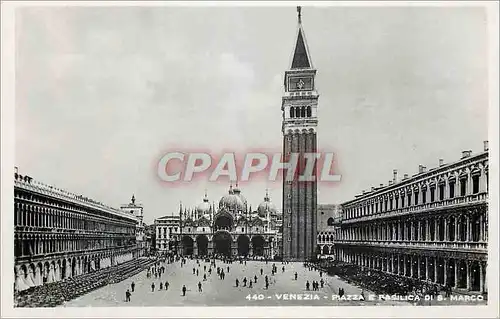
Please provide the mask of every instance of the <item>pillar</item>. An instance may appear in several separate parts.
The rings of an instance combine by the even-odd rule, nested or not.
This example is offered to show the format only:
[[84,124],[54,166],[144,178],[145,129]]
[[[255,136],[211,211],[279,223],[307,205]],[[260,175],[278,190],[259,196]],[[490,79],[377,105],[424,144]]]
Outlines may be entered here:
[[481,261],[479,262],[480,278],[480,291],[481,293],[485,292],[484,285],[485,287],[484,280],[484,273],[483,262]]
[[459,282],[458,273],[459,261],[456,259],[454,259],[454,274],[455,278],[454,287],[456,290],[458,287],[458,280]]
[[417,256],[417,276],[419,280],[421,277],[421,257],[419,256]]
[[425,280],[428,280],[429,278],[429,257],[427,256],[425,256]]
[[410,277],[413,277],[413,264],[414,260],[413,259],[413,255],[410,255]]
[[435,257],[433,257],[434,271],[434,282],[436,283],[438,282],[437,278],[438,280],[437,267],[437,258]]
[[447,283],[448,264],[448,259],[444,258],[446,259],[444,259],[443,268],[444,266],[443,271],[444,269],[443,274],[443,282],[445,286]]
[[467,291],[470,291],[471,287],[471,276],[470,272],[471,270],[470,263],[471,265],[470,260],[467,260],[466,263],[466,282],[467,286],[466,287]]

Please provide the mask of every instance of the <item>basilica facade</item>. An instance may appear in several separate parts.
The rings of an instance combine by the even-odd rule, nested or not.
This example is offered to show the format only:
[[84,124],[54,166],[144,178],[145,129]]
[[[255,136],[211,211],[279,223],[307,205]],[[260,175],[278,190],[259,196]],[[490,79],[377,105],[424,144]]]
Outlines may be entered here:
[[180,208],[180,232],[172,239],[179,242],[179,250],[184,256],[188,255],[203,256],[216,255],[230,257],[258,257],[271,259],[280,254],[278,243],[281,239],[281,228],[282,218],[276,207],[272,202],[267,191],[263,200],[256,210],[252,210],[237,185],[234,187],[230,186],[228,193],[220,199],[218,205],[211,204],[206,193],[201,203],[195,209]]

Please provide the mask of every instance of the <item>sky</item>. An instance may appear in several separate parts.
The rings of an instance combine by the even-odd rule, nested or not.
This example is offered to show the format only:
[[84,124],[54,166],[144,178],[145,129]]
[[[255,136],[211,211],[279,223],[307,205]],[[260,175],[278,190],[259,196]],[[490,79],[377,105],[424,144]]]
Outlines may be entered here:
[[[223,150],[282,150],[281,104],[284,72],[288,69],[295,41],[297,22],[296,7],[24,7],[16,10],[16,51],[15,162],[20,172],[40,181],[89,197],[115,207],[129,202],[132,194],[144,205],[144,219],[147,224],[160,216],[178,214],[180,201],[186,207],[194,207],[202,201],[206,189],[210,201],[217,202],[228,190],[229,182],[210,183],[203,179],[174,185],[160,182],[157,175],[157,161],[168,150],[182,149],[202,150],[217,153]],[[417,173],[419,163],[432,169],[442,157],[447,163],[459,160],[462,150],[482,151],[488,128],[488,82],[486,14],[483,8],[335,7],[306,7],[302,8],[302,22],[313,65],[317,70],[316,82],[319,98],[318,148],[335,152],[334,171],[342,176],[341,182],[318,186],[318,203],[341,203],[366,190],[392,179],[392,169],[398,169],[400,175]],[[262,200],[268,187],[272,202],[281,208],[281,184],[261,180],[240,183],[241,192],[255,209]]]

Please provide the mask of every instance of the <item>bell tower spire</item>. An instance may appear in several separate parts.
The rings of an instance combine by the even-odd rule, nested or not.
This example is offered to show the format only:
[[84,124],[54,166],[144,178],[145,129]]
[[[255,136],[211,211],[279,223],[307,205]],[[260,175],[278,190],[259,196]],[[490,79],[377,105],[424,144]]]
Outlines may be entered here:
[[[319,96],[315,84],[316,70],[313,66],[306,41],[302,23],[302,12],[301,7],[297,7],[298,19],[297,33],[294,46],[292,59],[289,69],[285,71],[284,82],[284,91],[281,108],[282,114],[283,154],[299,154],[298,175],[302,175],[300,169],[306,166],[305,153],[317,153],[317,139],[316,135],[318,122],[317,113]],[[314,180],[305,182],[296,180],[290,182],[283,178],[283,234],[282,239],[283,259],[293,261],[303,261],[312,258],[315,253],[317,232],[316,227],[317,184],[315,176]]]

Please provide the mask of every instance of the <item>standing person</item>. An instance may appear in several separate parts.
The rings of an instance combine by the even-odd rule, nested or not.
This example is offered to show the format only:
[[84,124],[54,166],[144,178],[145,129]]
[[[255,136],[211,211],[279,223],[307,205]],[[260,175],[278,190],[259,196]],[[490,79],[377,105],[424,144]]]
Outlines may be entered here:
[[228,267],[227,265],[227,273],[229,273],[230,269],[229,265]]
[[256,284],[257,282],[257,276],[255,274],[254,278]]
[[264,269],[260,268],[260,273],[262,277],[263,274],[263,270]]
[[250,280],[249,284],[249,288],[252,288],[252,281]]
[[130,298],[131,294],[129,290],[127,288],[126,295],[126,302],[130,302]]
[[196,271],[196,274],[198,277],[199,273],[198,268]]
[[206,272],[203,277],[203,281],[206,281],[207,280],[206,276]]
[[159,290],[162,290],[163,288],[163,283],[161,282],[160,281]]
[[285,267],[283,265],[282,270],[283,274],[285,271]]
[[206,273],[206,265],[204,265],[204,270]]
[[265,289],[268,290],[269,288],[269,283],[267,280],[265,284]]
[[297,272],[295,272],[295,276],[294,274],[295,278],[296,281],[298,277],[298,276]]
[[246,287],[247,282],[247,278],[245,277],[244,276],[243,283],[243,287]]
[[151,291],[154,292],[155,286],[154,281],[151,285]]
[[324,282],[323,277],[320,282],[321,286],[322,289],[324,286]]
[[133,281],[131,284],[131,291],[134,292],[135,288],[135,284]]
[[320,272],[320,277],[322,277],[322,273],[323,274],[321,270]]
[[165,283],[165,290],[168,290],[169,284],[169,283],[167,280]]
[[195,274],[195,268],[193,266],[193,268],[192,271],[193,269],[193,274]]
[[306,281],[306,290],[309,291],[310,285],[309,281]]
[[200,281],[198,284],[198,291],[201,292],[202,292],[202,285]]
[[185,296],[186,295],[186,291],[187,289],[185,285],[183,285],[182,290],[183,296]]
[[236,283],[236,287],[240,286],[239,285],[239,281],[237,277],[235,283]]

